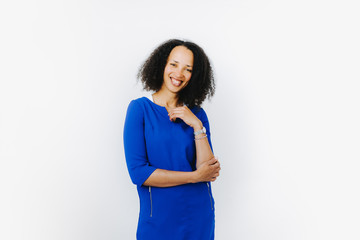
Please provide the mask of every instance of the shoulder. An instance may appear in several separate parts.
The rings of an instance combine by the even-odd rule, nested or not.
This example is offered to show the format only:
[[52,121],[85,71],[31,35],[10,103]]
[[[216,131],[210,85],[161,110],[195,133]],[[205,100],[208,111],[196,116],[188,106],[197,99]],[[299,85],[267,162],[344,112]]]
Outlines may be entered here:
[[146,102],[150,100],[146,97],[144,96],[142,97],[141,97],[131,100],[130,104],[131,103],[144,104]]
[[136,99],[131,100],[128,106],[127,111],[129,113],[142,113],[146,107],[149,103],[148,104],[149,99],[145,97],[141,97]]
[[147,97],[142,97],[135,99],[131,100],[129,104],[129,109],[130,107],[135,108],[141,108],[145,106],[145,104],[146,106],[149,100]]
[[205,110],[200,106],[194,106],[195,107],[191,108],[191,110],[200,120],[204,120],[208,118],[207,117]]

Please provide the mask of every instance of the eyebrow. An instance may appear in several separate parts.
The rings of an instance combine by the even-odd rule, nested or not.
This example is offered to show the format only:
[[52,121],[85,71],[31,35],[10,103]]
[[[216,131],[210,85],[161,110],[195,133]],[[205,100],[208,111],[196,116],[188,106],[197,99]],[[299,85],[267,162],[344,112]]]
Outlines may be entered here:
[[[171,60],[175,62],[175,63],[179,63],[179,62],[173,59]],[[187,65],[185,66],[192,67],[191,65]]]

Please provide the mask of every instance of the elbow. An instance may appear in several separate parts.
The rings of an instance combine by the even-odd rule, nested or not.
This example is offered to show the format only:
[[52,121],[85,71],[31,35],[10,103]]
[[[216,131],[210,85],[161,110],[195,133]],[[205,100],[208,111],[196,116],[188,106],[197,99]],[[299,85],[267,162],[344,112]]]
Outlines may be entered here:
[[145,183],[145,179],[144,181],[141,177],[135,176],[130,176],[131,180],[134,185],[141,186]]
[[130,176],[132,183],[138,186],[147,185],[148,185],[150,175],[157,169],[152,167],[151,167],[148,167],[144,168],[139,168],[135,169],[132,171],[130,171]]
[[131,180],[134,185],[138,185],[141,186],[142,184],[138,179],[131,177]]

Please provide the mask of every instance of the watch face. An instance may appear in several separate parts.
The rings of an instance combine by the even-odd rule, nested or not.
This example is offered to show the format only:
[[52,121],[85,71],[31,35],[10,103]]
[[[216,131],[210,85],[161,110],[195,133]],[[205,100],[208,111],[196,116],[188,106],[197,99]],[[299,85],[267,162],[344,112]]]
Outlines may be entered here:
[[202,129],[196,132],[194,132],[194,135],[198,135],[202,133],[205,134],[206,134],[206,129],[204,126]]

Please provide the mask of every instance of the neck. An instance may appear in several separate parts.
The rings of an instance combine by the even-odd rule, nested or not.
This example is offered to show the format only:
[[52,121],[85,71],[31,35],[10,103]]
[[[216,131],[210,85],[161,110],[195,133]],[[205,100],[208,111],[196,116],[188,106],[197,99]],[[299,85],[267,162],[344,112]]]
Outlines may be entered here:
[[178,98],[177,94],[166,91],[162,91],[161,88],[159,91],[153,94],[153,99],[155,103],[161,106],[163,106],[167,108],[174,108],[178,106]]

